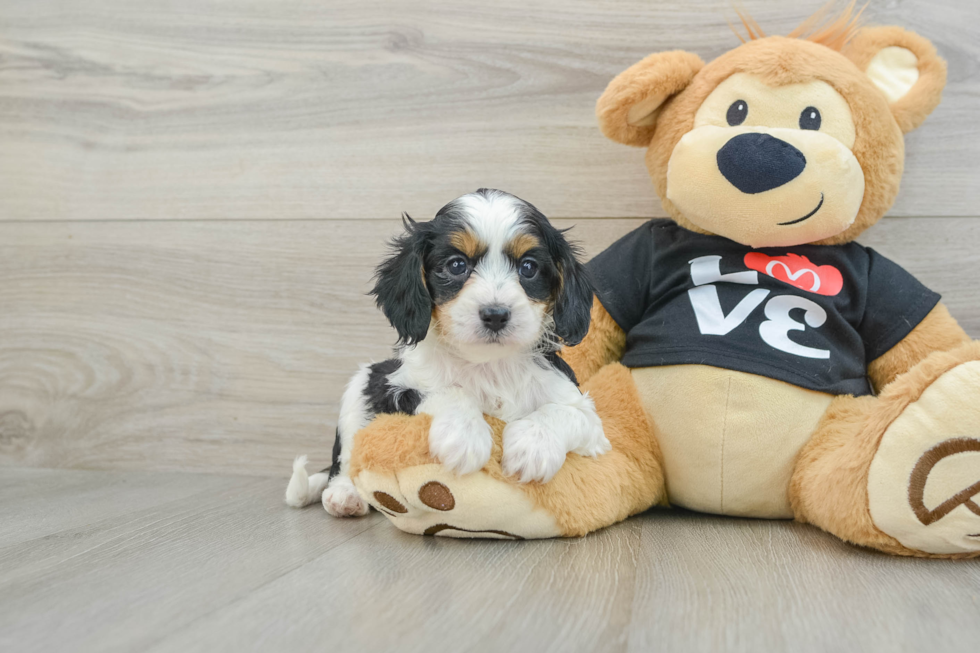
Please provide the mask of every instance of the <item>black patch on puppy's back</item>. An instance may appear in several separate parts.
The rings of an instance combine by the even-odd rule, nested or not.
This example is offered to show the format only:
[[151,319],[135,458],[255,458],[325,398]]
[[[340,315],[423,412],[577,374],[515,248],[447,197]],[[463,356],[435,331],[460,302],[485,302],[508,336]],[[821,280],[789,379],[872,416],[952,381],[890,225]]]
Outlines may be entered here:
[[389,382],[389,376],[401,367],[402,361],[398,359],[389,359],[370,366],[368,380],[364,393],[371,411],[375,414],[384,414],[401,413],[414,414],[422,399],[421,394],[416,390],[393,386]]
[[[372,415],[402,413],[414,414],[421,401],[421,394],[415,390],[392,386],[387,378],[401,367],[402,361],[398,359],[389,359],[370,366],[368,380],[363,392]],[[328,473],[328,480],[331,480],[340,473],[340,456],[343,449],[338,425],[333,446],[331,466],[321,471]]]

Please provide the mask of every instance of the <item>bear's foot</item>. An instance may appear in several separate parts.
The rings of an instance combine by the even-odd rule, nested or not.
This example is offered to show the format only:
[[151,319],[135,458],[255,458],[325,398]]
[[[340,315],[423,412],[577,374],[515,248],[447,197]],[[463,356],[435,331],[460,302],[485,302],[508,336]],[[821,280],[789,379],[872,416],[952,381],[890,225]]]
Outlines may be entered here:
[[909,549],[935,555],[962,555],[980,552],[980,361],[974,360],[959,364],[944,372],[922,390],[918,398],[910,402],[886,428],[870,466],[868,478],[868,505],[873,525]]
[[388,473],[366,470],[357,475],[356,484],[362,497],[383,514],[399,529],[414,534],[446,536],[461,538],[530,539],[555,537],[561,534],[553,516],[533,503],[531,499],[513,484],[495,479],[485,472],[480,472],[459,476],[438,464],[423,464]]

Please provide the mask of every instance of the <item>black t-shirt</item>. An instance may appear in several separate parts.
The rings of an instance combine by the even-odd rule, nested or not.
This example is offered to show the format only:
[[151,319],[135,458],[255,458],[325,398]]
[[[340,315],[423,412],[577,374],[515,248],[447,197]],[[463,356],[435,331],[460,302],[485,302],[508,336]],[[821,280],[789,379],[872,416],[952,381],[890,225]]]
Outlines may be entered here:
[[899,343],[938,303],[939,297],[894,263],[869,248],[856,244],[752,249],[722,237],[693,233],[664,218],[651,221],[617,241],[589,263],[600,302],[627,335],[623,364],[634,367],[686,364],[703,364],[771,377],[805,388],[835,394],[867,395],[872,393],[866,374],[867,364]]

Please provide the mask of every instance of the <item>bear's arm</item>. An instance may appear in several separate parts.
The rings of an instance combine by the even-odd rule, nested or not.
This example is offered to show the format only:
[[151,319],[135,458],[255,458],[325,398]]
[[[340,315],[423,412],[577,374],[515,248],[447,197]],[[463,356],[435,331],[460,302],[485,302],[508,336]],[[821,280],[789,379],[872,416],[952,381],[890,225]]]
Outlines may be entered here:
[[868,370],[868,375],[876,393],[899,375],[907,371],[930,354],[937,351],[948,351],[971,340],[967,333],[962,329],[944,305],[940,303],[902,340],[888,351],[870,363]]
[[625,349],[626,334],[613,319],[597,298],[594,298],[589,331],[581,343],[573,347],[562,349],[561,356],[572,368],[580,384],[584,383],[603,366],[620,360]]

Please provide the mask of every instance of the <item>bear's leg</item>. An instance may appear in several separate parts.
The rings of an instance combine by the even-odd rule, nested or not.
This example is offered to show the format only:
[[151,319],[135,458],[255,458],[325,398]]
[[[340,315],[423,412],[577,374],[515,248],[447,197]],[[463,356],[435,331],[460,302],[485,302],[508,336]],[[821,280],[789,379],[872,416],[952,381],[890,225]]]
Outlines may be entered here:
[[878,397],[838,397],[831,405],[815,433],[799,455],[791,484],[791,500],[796,518],[818,526],[850,542],[901,555],[956,558],[980,556],[980,343],[972,342],[948,352],[936,352],[886,386]]
[[460,537],[497,537],[518,539],[563,536],[579,536],[614,523],[664,500],[664,482],[659,448],[648,423],[629,370],[615,363],[600,370],[581,388],[592,396],[613,450],[594,459],[569,453],[562,468],[550,482],[522,484],[503,474],[500,467],[502,422],[490,418],[495,443],[490,461],[482,471],[460,476],[450,473],[429,456],[427,435],[431,418],[424,416],[384,415],[356,435],[351,462],[351,476],[361,496],[403,530],[411,533]]

